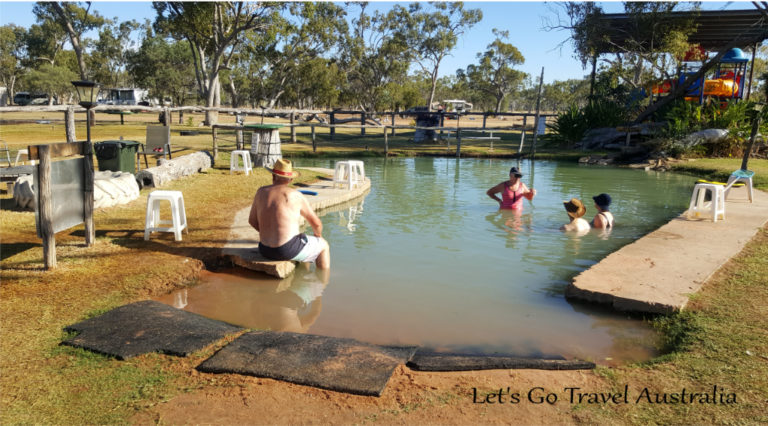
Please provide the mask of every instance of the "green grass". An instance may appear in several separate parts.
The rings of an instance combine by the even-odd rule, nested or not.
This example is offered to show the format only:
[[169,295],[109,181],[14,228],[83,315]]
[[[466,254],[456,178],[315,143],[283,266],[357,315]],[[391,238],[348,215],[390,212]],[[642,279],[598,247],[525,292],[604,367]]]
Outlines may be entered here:
[[713,385],[737,396],[737,404],[630,404],[608,410],[587,406],[576,414],[578,419],[587,423],[658,424],[676,423],[698,424],[768,423],[768,415],[765,406],[768,393],[768,302],[768,229],[764,227],[739,255],[733,259],[706,285],[689,311],[657,319],[656,324],[666,337],[667,349],[672,352],[648,362],[632,366],[598,370],[611,386],[630,385],[637,395],[644,386],[655,392],[680,392],[682,388],[697,392],[711,390]]
[[[731,173],[736,170],[740,169],[741,165],[742,159],[738,158],[702,158],[700,159],[691,159],[686,162],[674,163],[671,167],[672,171],[689,174],[710,180],[726,182]],[[748,168],[756,173],[753,178],[753,187],[764,189],[768,188],[768,160],[764,159],[750,159],[748,163]]]

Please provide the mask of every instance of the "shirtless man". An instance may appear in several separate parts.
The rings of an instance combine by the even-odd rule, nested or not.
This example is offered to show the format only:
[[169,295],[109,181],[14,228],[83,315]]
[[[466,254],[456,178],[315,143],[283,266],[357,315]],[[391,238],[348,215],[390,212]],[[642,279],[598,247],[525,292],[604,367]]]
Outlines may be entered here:
[[[330,259],[329,246],[326,240],[322,238],[322,223],[302,194],[288,186],[297,175],[292,169],[292,163],[288,160],[276,160],[273,169],[267,168],[273,175],[273,184],[259,188],[254,198],[249,217],[249,224],[260,233],[259,251],[265,257],[272,260],[290,260],[304,262],[315,262],[318,268],[325,269],[330,268]],[[304,217],[315,232],[313,237],[299,232],[300,217]]]

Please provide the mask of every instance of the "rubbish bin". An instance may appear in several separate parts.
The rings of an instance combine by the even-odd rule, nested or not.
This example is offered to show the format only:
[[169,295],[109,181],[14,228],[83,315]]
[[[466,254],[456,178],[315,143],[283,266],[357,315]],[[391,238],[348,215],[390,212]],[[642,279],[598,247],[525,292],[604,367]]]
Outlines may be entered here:
[[97,158],[100,171],[119,171],[128,172],[134,174],[136,165],[136,154],[140,145],[137,141],[115,140],[111,141],[105,141],[94,144],[94,150]]

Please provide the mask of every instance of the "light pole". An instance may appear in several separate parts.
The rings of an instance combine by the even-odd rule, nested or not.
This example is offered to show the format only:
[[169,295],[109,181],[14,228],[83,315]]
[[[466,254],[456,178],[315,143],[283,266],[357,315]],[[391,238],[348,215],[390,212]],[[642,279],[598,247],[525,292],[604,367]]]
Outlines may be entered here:
[[87,127],[87,141],[90,145],[91,139],[91,134],[90,130],[91,124],[90,109],[97,105],[97,100],[100,84],[92,81],[73,81],[71,82],[75,87],[80,100],[79,105],[85,108],[87,113],[86,117]]

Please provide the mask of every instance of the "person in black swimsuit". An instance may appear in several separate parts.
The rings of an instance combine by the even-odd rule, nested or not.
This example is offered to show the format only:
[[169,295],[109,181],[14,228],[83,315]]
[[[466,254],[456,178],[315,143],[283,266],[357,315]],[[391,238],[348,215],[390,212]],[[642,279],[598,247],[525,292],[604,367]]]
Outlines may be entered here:
[[614,224],[614,218],[612,214],[609,210],[610,205],[612,201],[610,195],[605,193],[603,193],[593,197],[594,203],[598,212],[593,219],[592,224],[593,228],[612,228]]

